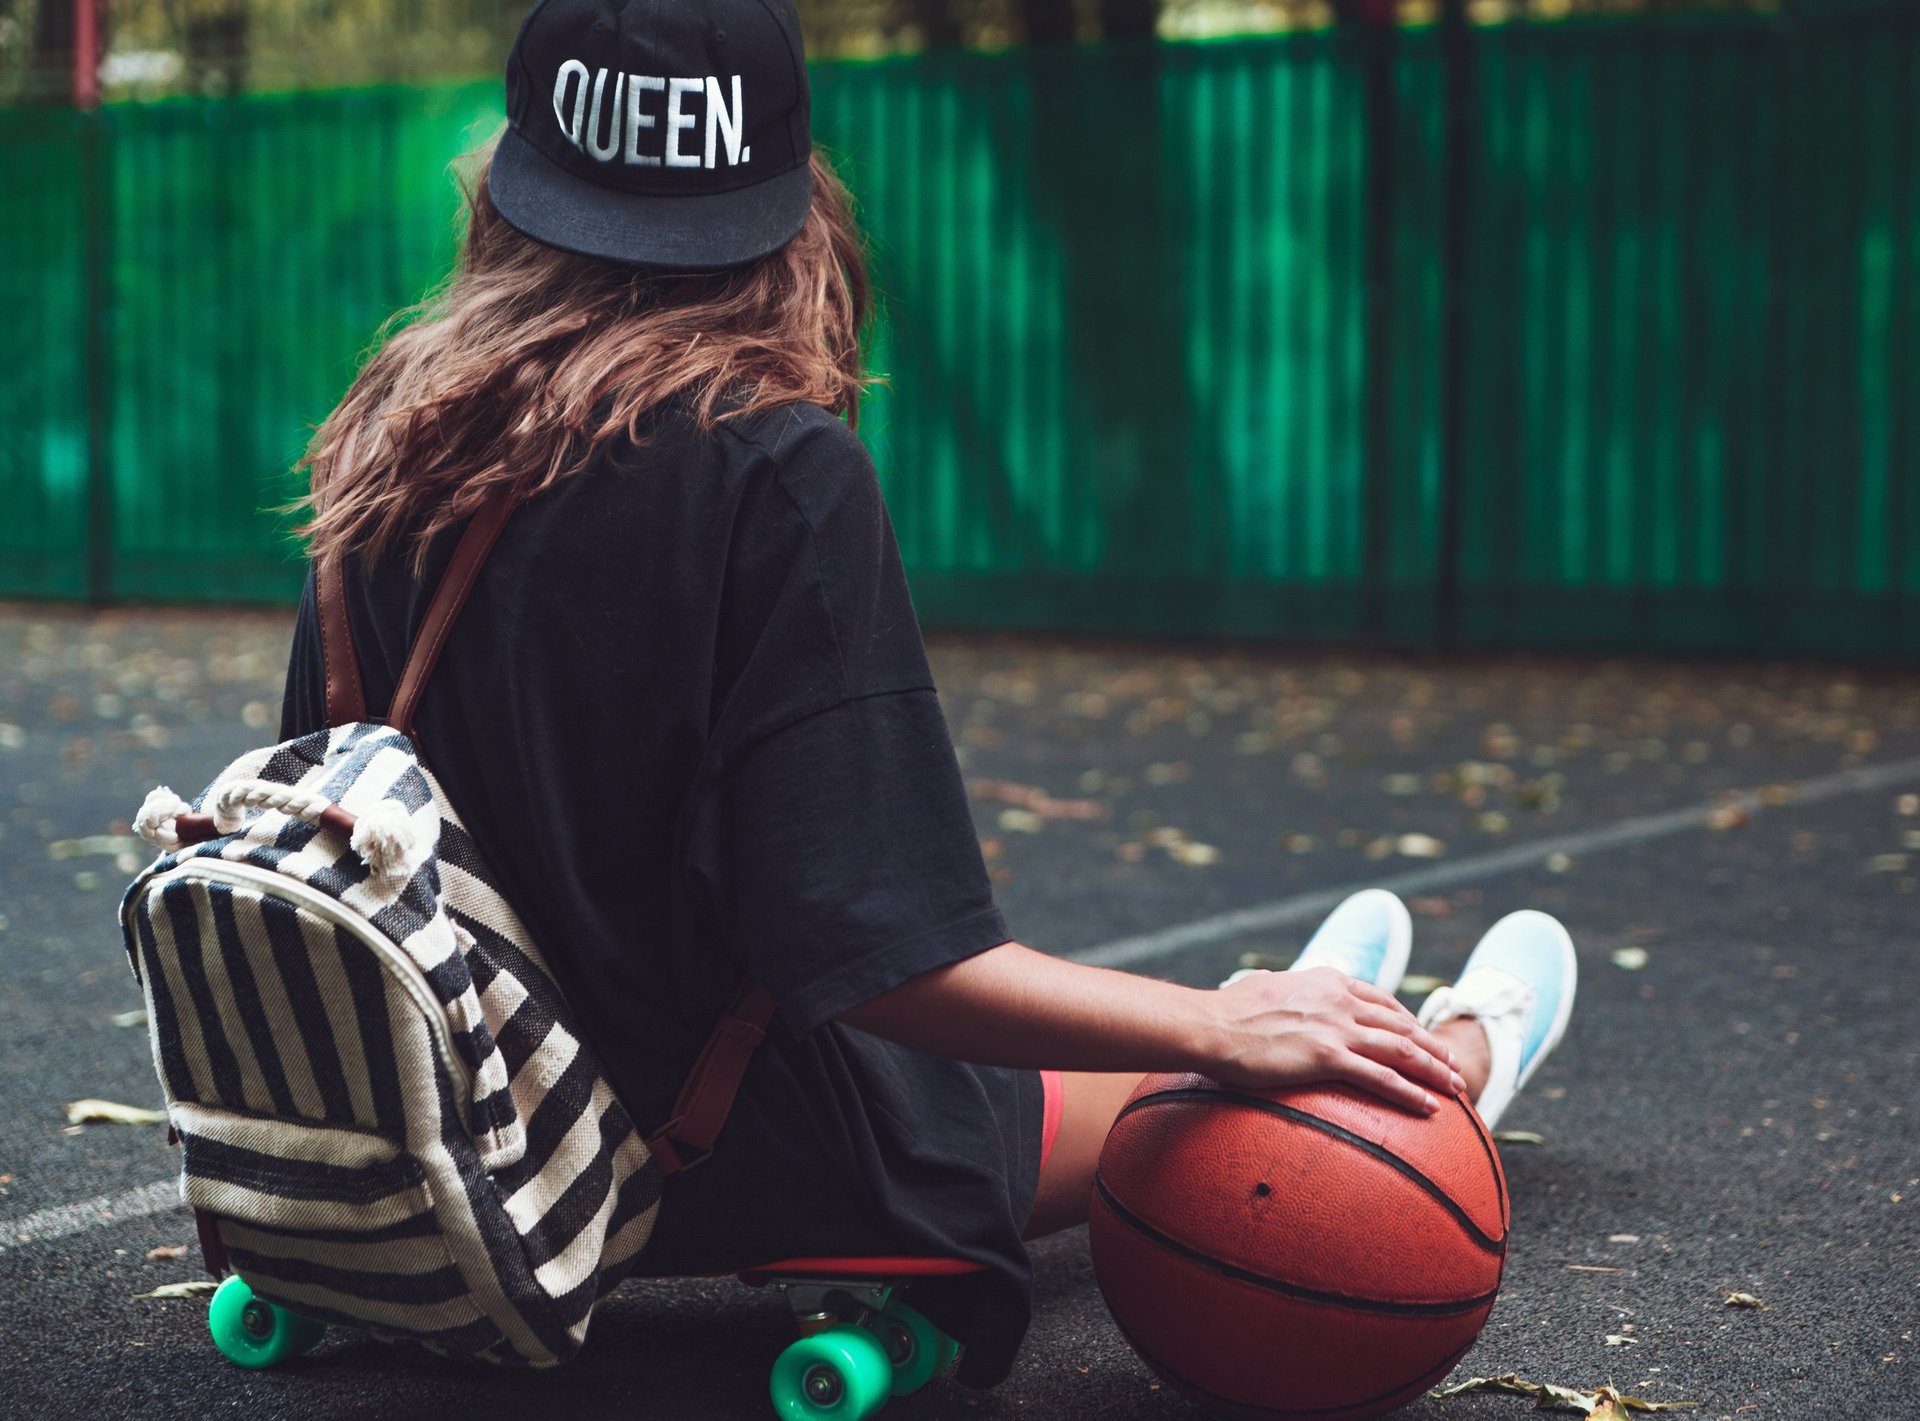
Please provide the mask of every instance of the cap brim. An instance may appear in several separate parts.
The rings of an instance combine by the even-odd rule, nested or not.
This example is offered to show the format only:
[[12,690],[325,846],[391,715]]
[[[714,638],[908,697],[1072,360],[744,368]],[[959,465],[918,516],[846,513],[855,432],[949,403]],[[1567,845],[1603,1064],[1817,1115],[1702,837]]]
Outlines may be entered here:
[[489,167],[488,188],[493,204],[510,225],[537,241],[569,252],[629,264],[681,271],[713,270],[743,265],[780,249],[798,233],[812,205],[811,165],[805,164],[756,184],[724,192],[681,195],[635,194],[592,184],[562,169],[511,128],[503,132]]

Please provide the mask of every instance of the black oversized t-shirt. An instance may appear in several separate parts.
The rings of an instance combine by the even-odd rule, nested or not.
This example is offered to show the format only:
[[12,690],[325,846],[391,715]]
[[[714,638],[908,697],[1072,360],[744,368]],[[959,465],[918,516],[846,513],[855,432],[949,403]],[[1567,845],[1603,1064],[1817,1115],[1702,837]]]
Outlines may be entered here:
[[[615,1087],[644,1132],[660,1124],[713,1023],[742,974],[767,986],[779,1007],[711,1160],[667,1180],[657,1227],[638,1265],[651,1274],[718,1272],[801,1254],[928,1254],[979,1260],[987,1275],[919,1287],[921,1308],[967,1345],[960,1379],[986,1386],[1007,1373],[1030,1314],[1030,1271],[1020,1238],[1036,1189],[1043,1098],[1035,1072],[979,1067],[914,1052],[835,1022],[837,1014],[924,971],[1005,942],[874,470],[857,436],[821,408],[796,404],[700,431],[673,412],[522,505],[509,521],[454,628],[416,718],[423,751],[557,975]],[[458,530],[438,538],[418,583],[402,554],[386,559],[370,580],[350,563],[346,597],[371,716],[383,711]],[[311,581],[296,626],[281,731],[288,738],[325,725],[323,666]]]

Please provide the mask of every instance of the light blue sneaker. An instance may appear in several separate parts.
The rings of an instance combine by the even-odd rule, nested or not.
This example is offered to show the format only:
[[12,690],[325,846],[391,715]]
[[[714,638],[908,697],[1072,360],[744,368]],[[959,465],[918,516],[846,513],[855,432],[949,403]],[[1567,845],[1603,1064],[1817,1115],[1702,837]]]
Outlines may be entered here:
[[1496,921],[1474,948],[1454,985],[1435,990],[1416,1013],[1420,1024],[1429,1029],[1460,1016],[1478,1018],[1490,1044],[1490,1070],[1486,1087],[1475,1105],[1489,1130],[1562,1037],[1571,1014],[1577,983],[1577,960],[1566,927],[1546,913],[1525,908]]
[[[1390,992],[1396,990],[1405,971],[1410,953],[1411,923],[1407,908],[1397,896],[1383,889],[1365,889],[1346,898],[1329,914],[1288,971],[1330,966],[1356,979],[1368,981]],[[1261,969],[1241,969],[1219,985],[1224,986]]]

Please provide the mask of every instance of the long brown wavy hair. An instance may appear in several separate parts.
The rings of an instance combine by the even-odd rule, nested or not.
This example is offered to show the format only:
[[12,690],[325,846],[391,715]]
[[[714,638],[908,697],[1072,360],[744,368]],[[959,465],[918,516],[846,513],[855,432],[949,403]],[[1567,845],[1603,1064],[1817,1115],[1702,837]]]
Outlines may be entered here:
[[428,297],[388,318],[347,395],[317,430],[297,467],[309,473],[309,493],[293,507],[312,511],[300,529],[315,559],[356,553],[369,568],[401,540],[411,539],[416,574],[433,535],[468,516],[498,491],[532,494],[582,467],[597,447],[618,435],[641,441],[645,418],[669,401],[680,400],[703,428],[771,406],[804,401],[856,418],[872,299],[860,235],[847,191],[817,152],[812,161],[814,201],[803,228],[785,248],[744,267],[711,273],[664,273],[567,253],[525,237],[501,218],[486,189],[491,140],[454,167],[464,199],[464,227],[453,272]]

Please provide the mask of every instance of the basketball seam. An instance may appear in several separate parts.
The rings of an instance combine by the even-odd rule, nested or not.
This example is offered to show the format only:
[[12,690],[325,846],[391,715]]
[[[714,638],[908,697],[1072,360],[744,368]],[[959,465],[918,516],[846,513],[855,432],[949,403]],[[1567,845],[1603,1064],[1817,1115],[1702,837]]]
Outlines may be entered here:
[[1504,1171],[1499,1161],[1489,1133],[1477,1113],[1465,1100],[1456,1095],[1453,1100],[1466,1114],[1485,1155],[1493,1170],[1500,1199],[1503,1230],[1510,1231],[1510,1202],[1504,1178]]
[[1495,1240],[1478,1227],[1451,1197],[1410,1163],[1390,1151],[1331,1122],[1280,1103],[1229,1091],[1188,1088],[1154,1092],[1127,1103],[1115,1120],[1155,1103],[1183,1100],[1225,1101],[1256,1109],[1302,1124],[1358,1149],[1394,1169],[1426,1193],[1453,1218],[1476,1246],[1491,1254],[1505,1258],[1505,1239]]
[[1144,1237],[1185,1258],[1222,1275],[1289,1296],[1365,1312],[1399,1316],[1436,1317],[1458,1316],[1492,1304],[1498,1290],[1457,1302],[1417,1303],[1355,1297],[1310,1288],[1249,1270],[1211,1256],[1168,1235],[1144,1221],[1118,1201],[1097,1171],[1094,1180],[1095,1195],[1119,1219]]

